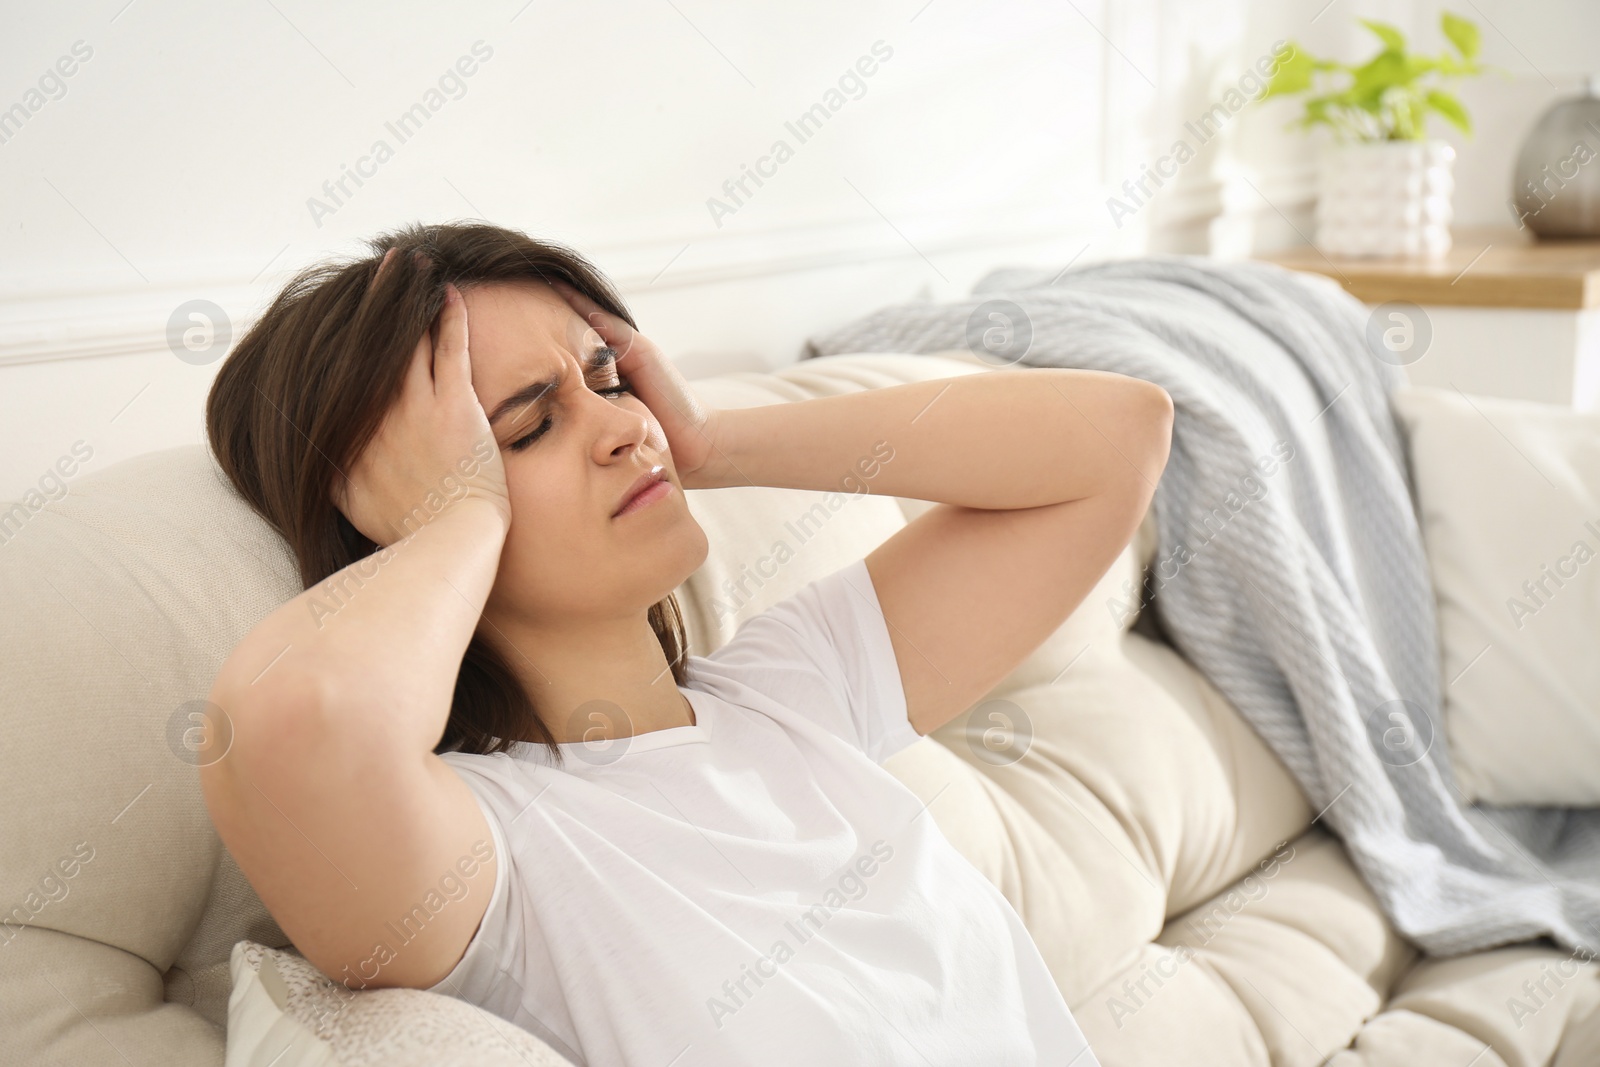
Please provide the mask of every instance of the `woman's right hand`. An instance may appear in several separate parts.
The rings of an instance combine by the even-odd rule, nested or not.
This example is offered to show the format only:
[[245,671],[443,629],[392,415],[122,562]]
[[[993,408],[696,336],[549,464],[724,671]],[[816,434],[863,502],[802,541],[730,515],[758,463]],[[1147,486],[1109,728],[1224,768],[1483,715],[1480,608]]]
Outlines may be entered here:
[[411,535],[457,501],[475,497],[495,505],[509,529],[511,513],[502,457],[483,408],[472,388],[466,305],[458,289],[447,283],[445,304],[435,324],[418,340],[398,399],[385,416],[376,434],[334,488],[335,504],[358,531],[383,548]]

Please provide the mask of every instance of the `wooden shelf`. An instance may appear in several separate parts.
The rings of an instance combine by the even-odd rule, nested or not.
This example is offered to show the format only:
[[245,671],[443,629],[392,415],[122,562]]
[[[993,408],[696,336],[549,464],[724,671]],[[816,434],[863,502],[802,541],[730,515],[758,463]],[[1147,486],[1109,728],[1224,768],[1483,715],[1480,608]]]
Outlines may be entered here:
[[1422,305],[1581,310],[1600,306],[1600,240],[1534,240],[1529,232],[1506,228],[1459,228],[1452,231],[1453,249],[1440,260],[1327,257],[1310,245],[1260,257],[1288,268],[1324,274],[1337,280],[1353,295],[1368,305],[1400,300]]

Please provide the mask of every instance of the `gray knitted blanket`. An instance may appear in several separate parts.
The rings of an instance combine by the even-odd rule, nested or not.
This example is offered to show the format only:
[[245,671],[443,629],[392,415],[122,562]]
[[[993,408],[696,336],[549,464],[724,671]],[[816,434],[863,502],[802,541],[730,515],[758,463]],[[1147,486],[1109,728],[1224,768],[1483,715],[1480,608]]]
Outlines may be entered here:
[[967,300],[890,306],[807,344],[805,356],[874,351],[926,353],[965,348],[993,363],[1109,370],[1157,382],[1171,394],[1177,411],[1169,463],[1152,503],[1161,542],[1143,589],[1167,638],[1231,701],[1279,756],[1346,849],[1396,928],[1429,954],[1449,955],[1545,936],[1585,954],[1600,952],[1600,810],[1467,807],[1454,782],[1442,727],[1437,631],[1427,561],[1411,498],[1404,445],[1387,400],[1404,375],[1368,349],[1365,308],[1333,284],[1261,263],[1225,263],[1193,257],[1154,257],[1067,271],[999,270],[982,279]]

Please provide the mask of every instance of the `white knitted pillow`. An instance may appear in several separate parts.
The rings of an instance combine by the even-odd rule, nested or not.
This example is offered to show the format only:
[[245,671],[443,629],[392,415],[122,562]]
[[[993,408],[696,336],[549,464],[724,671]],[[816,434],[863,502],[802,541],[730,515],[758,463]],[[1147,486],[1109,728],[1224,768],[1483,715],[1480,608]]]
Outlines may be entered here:
[[422,990],[393,988],[353,991],[331,980],[298,954],[243,940],[236,943],[229,958],[233,985],[229,1002],[225,1067],[503,1067],[570,1067],[569,1062],[532,1034],[463,1000]]

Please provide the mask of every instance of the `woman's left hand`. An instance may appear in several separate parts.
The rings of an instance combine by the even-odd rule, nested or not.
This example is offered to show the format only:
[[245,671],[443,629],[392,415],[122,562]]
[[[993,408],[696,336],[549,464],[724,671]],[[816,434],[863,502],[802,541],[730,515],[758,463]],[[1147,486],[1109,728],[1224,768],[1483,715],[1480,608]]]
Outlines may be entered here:
[[717,451],[714,442],[717,411],[705,409],[689,388],[687,382],[656,345],[622,319],[598,306],[592,299],[562,281],[549,282],[605,343],[617,351],[616,368],[656,419],[665,434],[678,477],[684,488],[700,488],[709,484],[703,476],[711,471]]

